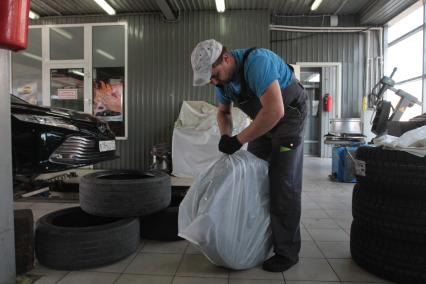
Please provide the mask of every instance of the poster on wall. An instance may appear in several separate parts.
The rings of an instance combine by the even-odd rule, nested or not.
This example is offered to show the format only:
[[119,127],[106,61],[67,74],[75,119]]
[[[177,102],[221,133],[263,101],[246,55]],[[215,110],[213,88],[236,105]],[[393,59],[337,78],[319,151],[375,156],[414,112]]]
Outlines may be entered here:
[[124,87],[124,68],[120,67],[103,67],[101,68],[95,68],[93,84],[93,115],[107,122],[123,122],[123,109]]

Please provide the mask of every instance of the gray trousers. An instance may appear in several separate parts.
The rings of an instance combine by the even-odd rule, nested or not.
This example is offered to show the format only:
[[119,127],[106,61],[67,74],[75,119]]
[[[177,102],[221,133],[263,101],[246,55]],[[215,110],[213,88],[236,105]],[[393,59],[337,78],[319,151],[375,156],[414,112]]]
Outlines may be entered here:
[[270,209],[272,233],[274,253],[287,258],[291,261],[297,261],[301,245],[300,229],[301,207],[302,174],[303,170],[303,143],[293,149],[286,151],[281,151],[281,146],[280,139],[271,139],[265,136],[263,136],[249,143],[248,150],[259,158],[269,161],[270,199]]
[[303,143],[304,129],[307,113],[306,103],[307,93],[299,85],[295,84],[287,91],[291,93],[296,94],[300,97],[298,108],[287,107],[282,122],[269,133],[260,137],[249,143],[248,150],[256,156],[269,162],[270,200],[270,212],[274,252],[279,255],[284,257],[293,262],[297,262],[301,244],[300,229],[301,207],[301,198],[303,167]]

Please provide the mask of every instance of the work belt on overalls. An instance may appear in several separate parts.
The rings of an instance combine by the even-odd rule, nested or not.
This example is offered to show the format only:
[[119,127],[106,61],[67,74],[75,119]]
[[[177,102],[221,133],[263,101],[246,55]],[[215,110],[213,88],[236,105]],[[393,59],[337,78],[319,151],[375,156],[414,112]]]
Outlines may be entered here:
[[[291,83],[285,88],[281,89],[285,112],[284,116],[266,135],[272,138],[278,138],[284,142],[281,142],[290,148],[297,147],[303,139],[303,128],[307,113],[306,106],[307,95],[303,87],[295,77],[293,73]],[[241,93],[239,94],[231,93],[230,95],[234,105],[240,109],[253,120],[254,120],[258,113],[262,107],[259,97],[249,88],[244,75],[244,68],[245,62],[251,52],[257,48],[250,48],[244,53],[242,62],[239,69],[239,75],[241,87]],[[288,65],[291,70],[294,71],[293,67]]]

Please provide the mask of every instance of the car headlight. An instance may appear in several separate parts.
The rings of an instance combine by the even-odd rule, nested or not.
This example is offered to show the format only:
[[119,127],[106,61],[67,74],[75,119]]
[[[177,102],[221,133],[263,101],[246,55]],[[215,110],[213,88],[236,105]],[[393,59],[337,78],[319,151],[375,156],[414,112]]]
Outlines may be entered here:
[[19,114],[13,114],[14,117],[20,120],[25,122],[34,123],[51,126],[63,128],[75,131],[79,131],[79,128],[59,118],[54,117],[37,115]]

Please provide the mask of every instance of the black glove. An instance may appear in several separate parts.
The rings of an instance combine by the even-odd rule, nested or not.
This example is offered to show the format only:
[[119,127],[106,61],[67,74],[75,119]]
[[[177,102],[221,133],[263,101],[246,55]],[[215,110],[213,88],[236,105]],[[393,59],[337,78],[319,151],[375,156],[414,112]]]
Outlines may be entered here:
[[232,154],[234,153],[242,147],[242,144],[238,141],[237,136],[230,137],[229,135],[222,135],[220,140],[219,143],[219,151],[220,151],[226,154]]

